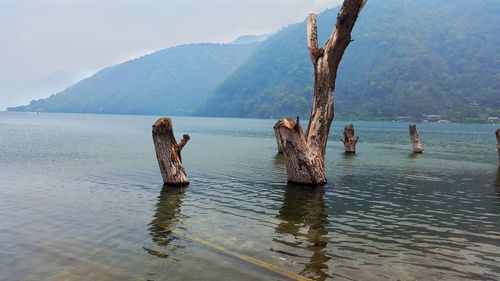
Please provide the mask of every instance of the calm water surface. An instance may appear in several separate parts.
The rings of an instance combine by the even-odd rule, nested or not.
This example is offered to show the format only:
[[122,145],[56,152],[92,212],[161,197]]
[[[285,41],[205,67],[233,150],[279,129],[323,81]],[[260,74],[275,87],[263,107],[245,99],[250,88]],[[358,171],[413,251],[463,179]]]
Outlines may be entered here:
[[284,158],[277,155],[272,127],[275,120],[216,119],[208,118],[173,118],[176,135],[188,132],[192,138],[183,151],[184,164],[192,183],[186,190],[163,187],[151,139],[151,126],[157,116],[124,116],[12,113],[0,113],[0,280],[290,280],[286,275],[301,276],[315,280],[500,280],[500,180],[494,134],[496,125],[418,124],[425,150],[423,155],[412,155],[405,123],[359,122],[355,124],[360,139],[357,156],[344,156],[339,139],[344,122],[334,122],[327,152],[328,185],[314,189],[286,185]]

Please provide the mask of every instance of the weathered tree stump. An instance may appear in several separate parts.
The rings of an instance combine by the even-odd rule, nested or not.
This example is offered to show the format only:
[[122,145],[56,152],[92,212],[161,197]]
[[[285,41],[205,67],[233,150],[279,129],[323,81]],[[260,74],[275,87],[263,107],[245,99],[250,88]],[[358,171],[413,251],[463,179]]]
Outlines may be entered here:
[[308,47],[314,70],[314,91],[311,114],[305,135],[298,120],[286,119],[279,120],[275,127],[278,142],[282,144],[283,153],[285,157],[288,181],[291,182],[311,185],[326,183],[326,179],[324,166],[326,146],[331,125],[334,115],[333,91],[334,91],[338,67],[345,51],[351,41],[351,32],[359,13],[365,4],[367,0],[345,0],[338,15],[336,26],[324,48],[319,48],[317,32],[316,15],[309,13],[307,29]]
[[412,145],[414,153],[421,153],[423,152],[423,148],[419,137],[419,134],[416,128],[416,124],[410,124],[409,127],[409,132]]
[[340,140],[344,143],[345,153],[350,154],[355,154],[356,152],[356,145],[359,139],[359,137],[355,135],[354,127],[352,123],[347,125],[344,127],[343,138]]
[[273,128],[275,132],[275,136],[277,144],[278,153],[282,154],[283,152],[283,146],[281,137],[279,133],[278,132],[278,126],[280,121],[276,121],[278,122],[273,126]]
[[496,134],[497,148],[499,157],[498,161],[498,165],[500,169],[500,129],[498,129],[496,130]]
[[185,185],[189,184],[189,180],[186,174],[182,164],[181,151],[190,138],[187,134],[183,134],[183,138],[178,144],[173,133],[173,128],[171,119],[167,117],[159,118],[153,125],[152,130],[153,141],[155,146],[156,154],[161,173],[165,184],[172,185]]
[[326,183],[326,177],[324,171],[324,157],[315,153],[311,147],[308,144],[305,137],[299,122],[299,118],[296,120],[286,118],[279,120],[278,131],[281,138],[283,146],[283,153],[285,158],[288,181],[292,183],[318,184],[322,183]]

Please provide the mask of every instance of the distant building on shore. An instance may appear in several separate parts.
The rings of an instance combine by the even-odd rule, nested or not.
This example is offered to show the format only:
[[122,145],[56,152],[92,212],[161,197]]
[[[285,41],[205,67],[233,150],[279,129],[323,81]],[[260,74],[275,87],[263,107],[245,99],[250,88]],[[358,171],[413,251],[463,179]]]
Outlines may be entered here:
[[437,123],[442,124],[447,124],[452,123],[448,120],[444,119],[441,119],[437,121]]
[[497,117],[488,117],[488,122],[491,123],[497,123],[499,122],[499,118]]
[[442,119],[441,115],[433,114],[428,115],[426,116],[426,120],[428,120],[430,122],[439,122],[437,121],[442,120],[441,117]]

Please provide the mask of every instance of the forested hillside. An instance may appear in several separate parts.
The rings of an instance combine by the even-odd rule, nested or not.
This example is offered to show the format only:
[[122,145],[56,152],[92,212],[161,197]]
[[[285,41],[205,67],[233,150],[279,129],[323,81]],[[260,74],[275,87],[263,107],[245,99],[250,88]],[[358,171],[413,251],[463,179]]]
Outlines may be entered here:
[[[335,95],[336,119],[392,119],[397,116],[419,117],[423,114],[438,114],[455,121],[483,121],[488,116],[500,116],[500,0],[369,0],[354,28],[353,41],[348,48],[340,66]],[[309,114],[313,82],[313,73],[306,44],[306,23],[302,22],[288,26],[271,35],[244,36],[228,44],[192,44],[167,49],[103,70],[63,91],[46,99],[34,101],[29,105],[8,109],[23,111],[185,115],[272,118],[300,115],[307,118]],[[338,9],[330,9],[318,15],[318,29],[321,42],[325,42],[335,26]],[[265,41],[248,44],[239,43]]]
[[[471,1],[467,0],[370,0],[365,8],[354,29],[353,36],[354,41],[348,48],[340,67],[337,88],[335,92],[337,119],[391,119],[397,116],[420,116],[424,114],[441,114],[452,120],[461,121],[483,120],[487,115],[500,115],[500,27],[500,1],[494,0]],[[261,117],[303,116],[308,117],[312,92],[313,76],[312,69],[306,46],[306,24],[303,22],[285,27],[262,44],[243,65],[217,88],[197,114],[205,116]],[[318,28],[321,41],[325,42],[333,28],[338,10],[330,9],[318,16]]]
[[238,66],[248,57],[259,43],[237,45],[225,44],[198,44],[184,45],[163,50],[105,69],[88,78],[83,80],[59,93],[48,98],[34,101],[29,105],[8,109],[15,111],[66,112],[124,114],[151,114],[188,115],[194,112],[215,86],[221,82]]

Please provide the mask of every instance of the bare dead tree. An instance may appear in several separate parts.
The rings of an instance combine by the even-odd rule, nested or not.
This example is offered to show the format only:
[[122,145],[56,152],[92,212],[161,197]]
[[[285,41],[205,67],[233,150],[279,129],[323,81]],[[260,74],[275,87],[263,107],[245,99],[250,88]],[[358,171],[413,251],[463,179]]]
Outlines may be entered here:
[[418,131],[417,132],[416,124],[410,124],[409,127],[409,132],[412,145],[414,153],[422,153],[423,151],[422,143],[421,143]]
[[345,51],[351,41],[351,33],[358,16],[367,0],[345,0],[338,15],[337,22],[333,32],[323,48],[318,48],[318,41],[316,15],[309,13],[307,28],[308,47],[314,70],[314,93],[311,113],[306,133],[304,135],[298,116],[296,120],[286,118],[279,120],[275,127],[278,142],[282,144],[282,149],[285,157],[288,181],[305,184],[319,184],[326,183],[325,166],[325,153],[330,127],[334,117],[334,107],[333,94],[339,65]]
[[356,145],[359,139],[359,137],[355,135],[354,127],[352,123],[347,125],[344,127],[343,138],[340,140],[344,143],[345,153],[355,154],[356,152]]
[[178,144],[173,133],[173,127],[171,119],[167,117],[162,117],[155,122],[152,127],[152,134],[157,158],[163,179],[164,183],[168,185],[185,185],[189,184],[189,180],[186,174],[182,164],[181,151],[186,144],[190,139],[189,135],[185,134],[184,133],[183,138]]

